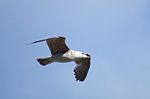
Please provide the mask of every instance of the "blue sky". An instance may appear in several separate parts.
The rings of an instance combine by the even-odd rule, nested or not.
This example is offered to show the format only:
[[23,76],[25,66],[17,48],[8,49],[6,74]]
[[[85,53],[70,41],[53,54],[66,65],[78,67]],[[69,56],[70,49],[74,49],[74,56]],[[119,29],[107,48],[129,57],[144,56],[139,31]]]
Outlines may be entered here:
[[[78,99],[150,99],[150,38],[150,0],[74,0],[1,0],[0,2],[0,34],[1,32],[0,40],[1,48],[0,55],[1,53],[0,61],[0,98],[3,99]],[[73,71],[75,64],[71,63],[62,64],[58,63],[51,64],[46,67],[42,67],[36,62],[36,58],[50,55],[49,49],[45,43],[41,43],[27,46],[26,44],[33,41],[54,36],[65,36],[67,44],[71,49],[78,50],[92,54],[91,66],[87,77],[84,82],[76,82],[74,78]]]

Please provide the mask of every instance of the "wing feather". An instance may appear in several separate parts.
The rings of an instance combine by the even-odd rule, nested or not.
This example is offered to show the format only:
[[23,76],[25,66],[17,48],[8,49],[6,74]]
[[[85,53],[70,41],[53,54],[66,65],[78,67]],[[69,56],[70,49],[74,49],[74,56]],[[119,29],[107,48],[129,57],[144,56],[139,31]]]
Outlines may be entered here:
[[87,75],[88,71],[90,67],[90,58],[87,58],[83,59],[76,61],[77,66],[75,67],[74,72],[74,74],[77,82],[79,80],[80,81],[84,81]]
[[51,38],[46,40],[48,46],[53,56],[54,55],[60,53],[66,53],[69,49],[65,42],[65,37],[54,37],[56,38]]
[[51,38],[40,40],[30,43],[31,44],[41,42],[46,41],[47,44],[50,50],[52,55],[59,54],[57,53],[62,53],[62,54],[67,52],[69,49],[65,42],[65,37],[61,37],[59,36],[57,37]]

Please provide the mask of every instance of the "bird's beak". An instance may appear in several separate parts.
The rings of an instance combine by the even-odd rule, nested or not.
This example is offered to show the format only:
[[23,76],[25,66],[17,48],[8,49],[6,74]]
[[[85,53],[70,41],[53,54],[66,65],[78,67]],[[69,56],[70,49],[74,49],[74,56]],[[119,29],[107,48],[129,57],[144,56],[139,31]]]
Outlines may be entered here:
[[89,57],[91,56],[88,54],[84,54]]

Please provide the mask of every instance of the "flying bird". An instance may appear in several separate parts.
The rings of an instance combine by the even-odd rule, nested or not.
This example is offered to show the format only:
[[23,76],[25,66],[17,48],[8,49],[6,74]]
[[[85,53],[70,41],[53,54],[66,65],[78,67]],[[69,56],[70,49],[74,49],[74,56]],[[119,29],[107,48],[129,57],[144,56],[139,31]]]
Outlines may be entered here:
[[74,69],[74,73],[76,81],[82,81],[80,82],[84,81],[87,75],[88,71],[90,67],[90,62],[91,56],[89,54],[78,51],[72,50],[66,45],[65,41],[65,37],[57,36],[59,37],[50,38],[37,41],[30,43],[31,44],[40,42],[45,41],[46,41],[47,44],[51,52],[51,56],[47,57],[39,58],[37,60],[40,64],[44,66],[51,63],[56,62],[66,63],[67,62],[74,62],[76,63],[76,67]]

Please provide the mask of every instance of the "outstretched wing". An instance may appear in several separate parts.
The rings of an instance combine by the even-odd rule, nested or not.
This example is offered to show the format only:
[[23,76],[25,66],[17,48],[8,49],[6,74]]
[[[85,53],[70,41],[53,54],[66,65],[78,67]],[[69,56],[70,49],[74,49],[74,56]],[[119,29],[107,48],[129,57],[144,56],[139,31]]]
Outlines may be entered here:
[[65,42],[65,37],[54,37],[56,38],[51,38],[46,40],[47,44],[48,45],[50,50],[51,50],[52,55],[54,55],[60,53],[66,53],[69,49]]
[[77,61],[75,61],[77,65],[74,70],[74,74],[77,82],[79,80],[80,81],[84,81],[87,75],[88,71],[90,67],[90,58],[85,58]]
[[31,44],[40,42],[45,41],[46,41],[48,46],[50,50],[52,55],[59,54],[57,53],[62,53],[62,54],[67,52],[69,49],[65,42],[65,37],[59,37],[61,36],[58,37],[50,38],[37,41],[30,43]]

